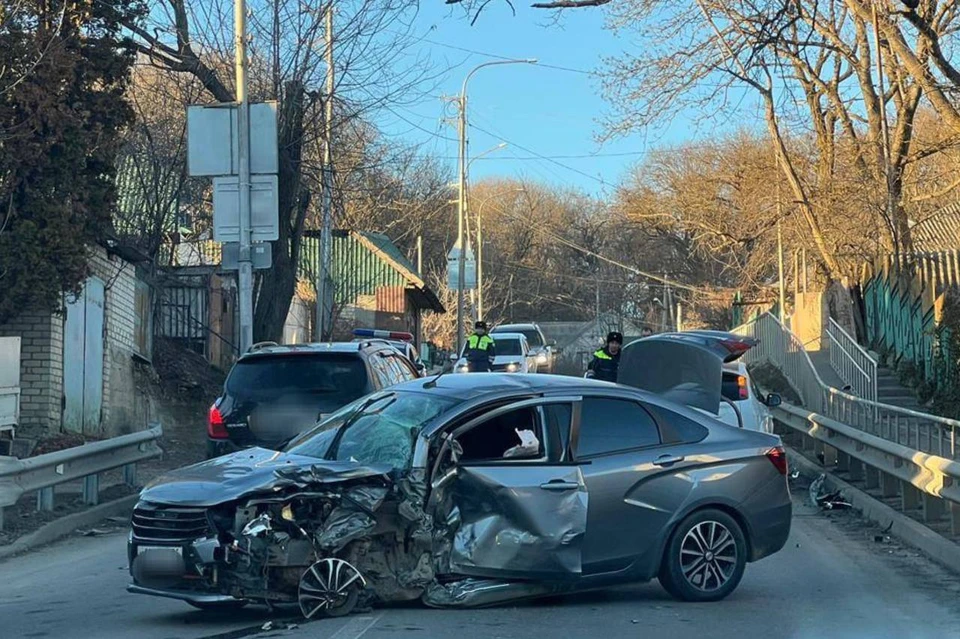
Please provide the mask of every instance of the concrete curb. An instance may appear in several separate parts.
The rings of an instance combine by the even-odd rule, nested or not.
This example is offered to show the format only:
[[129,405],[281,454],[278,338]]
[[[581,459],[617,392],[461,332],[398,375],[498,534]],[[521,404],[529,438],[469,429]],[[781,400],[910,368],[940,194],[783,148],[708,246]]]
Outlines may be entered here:
[[884,527],[891,526],[889,533],[915,548],[946,568],[960,575],[960,546],[920,523],[888,506],[856,487],[833,475],[825,468],[805,457],[792,449],[787,448],[789,464],[804,473],[818,476],[822,473],[826,475],[825,483],[829,491],[841,490],[847,501],[866,518]]
[[93,525],[109,517],[129,514],[139,498],[139,494],[133,494],[75,513],[66,516],[48,523],[32,533],[18,539],[12,544],[0,547],[0,560],[22,553],[53,542],[62,538],[81,528]]

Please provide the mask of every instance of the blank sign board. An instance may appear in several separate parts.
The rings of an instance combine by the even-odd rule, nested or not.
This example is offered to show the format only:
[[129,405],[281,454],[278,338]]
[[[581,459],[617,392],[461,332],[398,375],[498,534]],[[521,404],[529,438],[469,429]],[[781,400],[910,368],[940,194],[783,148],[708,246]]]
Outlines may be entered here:
[[[223,105],[191,106],[187,108],[188,169],[191,176],[225,176],[238,174],[239,170],[237,106],[232,104]],[[274,174],[278,172],[277,142],[277,102],[250,104],[250,169],[252,174]]]
[[[253,242],[264,242],[277,240],[279,236],[278,197],[278,179],[276,175],[253,175],[251,179],[250,201],[251,205],[251,229]],[[218,177],[213,179],[214,231],[214,240],[220,242],[239,242],[239,190],[237,177]]]

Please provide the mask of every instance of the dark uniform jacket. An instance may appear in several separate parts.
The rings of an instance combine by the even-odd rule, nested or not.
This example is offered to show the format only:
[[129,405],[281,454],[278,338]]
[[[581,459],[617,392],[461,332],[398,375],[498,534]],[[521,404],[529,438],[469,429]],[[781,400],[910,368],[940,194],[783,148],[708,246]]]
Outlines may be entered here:
[[471,372],[488,372],[492,370],[493,361],[496,355],[494,339],[487,335],[481,336],[473,333],[467,340],[465,351],[465,357]]
[[600,380],[612,382],[616,382],[617,380],[620,357],[620,351],[615,355],[610,354],[606,346],[594,352],[593,357],[587,369],[593,372],[593,377]]

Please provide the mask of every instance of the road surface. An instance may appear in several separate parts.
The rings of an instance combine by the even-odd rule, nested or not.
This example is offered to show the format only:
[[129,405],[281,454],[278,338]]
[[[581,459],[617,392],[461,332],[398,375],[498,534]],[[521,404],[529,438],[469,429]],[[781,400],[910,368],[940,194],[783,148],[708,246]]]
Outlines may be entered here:
[[261,631],[264,622],[298,621],[293,617],[278,617],[258,608],[223,614],[198,612],[178,602],[126,594],[125,533],[77,538],[0,564],[0,637],[7,639],[36,638],[65,639],[229,639],[277,637],[288,639],[377,639],[395,637],[478,639],[560,636],[565,638],[650,636],[676,638],[776,637],[780,639],[849,639],[895,637],[899,639],[942,639],[960,634],[960,580],[893,541],[874,539],[881,532],[863,523],[853,513],[820,514],[798,501],[792,539],[780,554],[749,566],[739,590],[723,603],[692,605],[671,601],[656,582],[493,609],[458,611],[429,610],[416,605],[383,609],[342,619],[317,621],[292,628]]

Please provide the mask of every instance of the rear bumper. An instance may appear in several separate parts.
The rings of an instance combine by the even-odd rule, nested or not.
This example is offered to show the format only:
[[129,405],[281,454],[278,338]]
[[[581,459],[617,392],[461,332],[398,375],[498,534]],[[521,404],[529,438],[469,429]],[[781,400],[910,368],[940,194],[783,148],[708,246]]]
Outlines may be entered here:
[[213,593],[208,594],[193,592],[150,588],[130,583],[127,587],[127,591],[134,594],[139,594],[174,599],[200,605],[238,602],[242,601],[231,596]]
[[741,511],[746,518],[749,530],[751,551],[749,560],[753,562],[776,553],[784,547],[789,537],[792,523],[792,503],[787,485],[786,478],[780,477],[768,484],[741,505]]

